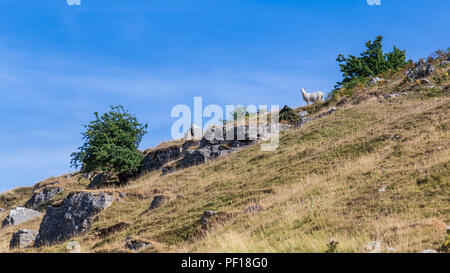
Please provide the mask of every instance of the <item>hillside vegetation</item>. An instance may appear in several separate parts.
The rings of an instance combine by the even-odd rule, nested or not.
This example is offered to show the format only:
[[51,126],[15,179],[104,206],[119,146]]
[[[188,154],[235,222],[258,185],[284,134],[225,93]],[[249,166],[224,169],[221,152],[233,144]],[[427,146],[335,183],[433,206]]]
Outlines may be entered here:
[[[419,81],[408,81],[405,77],[406,68],[394,73],[382,75],[384,80],[374,84],[365,83],[353,87],[350,98],[337,97],[324,103],[295,109],[296,113],[305,110],[314,116],[327,111],[330,106],[337,106],[337,111],[300,127],[281,132],[279,149],[273,152],[261,152],[259,143],[224,157],[162,176],[158,169],[123,186],[90,191],[112,193],[116,199],[112,206],[101,213],[89,233],[71,239],[80,243],[83,252],[126,252],[125,239],[129,237],[149,243],[141,252],[367,252],[366,245],[372,241],[381,241],[381,252],[418,252],[427,249],[440,249],[446,238],[446,228],[450,221],[450,89],[449,66],[440,60],[430,60],[437,69],[429,78],[429,85]],[[72,191],[87,191],[88,180],[79,176],[69,177],[50,178],[45,182],[58,181],[64,185],[64,191],[49,203],[59,202]],[[0,195],[0,207],[6,209],[24,205],[31,195],[32,188],[20,188]],[[42,217],[19,225],[0,229],[0,252],[8,252],[12,234],[20,229],[38,230]],[[51,246],[31,247],[12,251],[29,252],[66,252],[67,242]],[[205,210],[217,211],[218,215],[205,227],[199,219]],[[147,210],[156,195],[165,197],[165,203],[157,209]],[[338,242],[337,247],[330,249],[328,244],[332,238]],[[245,212],[249,206],[259,206],[260,210]],[[7,214],[7,210],[0,214],[2,220]]]

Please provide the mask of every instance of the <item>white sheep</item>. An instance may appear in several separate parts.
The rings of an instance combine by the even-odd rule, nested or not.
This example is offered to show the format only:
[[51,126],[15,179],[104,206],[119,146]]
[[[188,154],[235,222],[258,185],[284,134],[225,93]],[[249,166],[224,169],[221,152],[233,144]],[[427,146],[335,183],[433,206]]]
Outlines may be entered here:
[[310,101],[311,102],[313,103],[317,101],[323,101],[324,95],[324,93],[320,91],[315,92],[311,93],[307,93],[305,89],[304,88],[300,90],[302,92],[303,98],[307,103],[308,106]]

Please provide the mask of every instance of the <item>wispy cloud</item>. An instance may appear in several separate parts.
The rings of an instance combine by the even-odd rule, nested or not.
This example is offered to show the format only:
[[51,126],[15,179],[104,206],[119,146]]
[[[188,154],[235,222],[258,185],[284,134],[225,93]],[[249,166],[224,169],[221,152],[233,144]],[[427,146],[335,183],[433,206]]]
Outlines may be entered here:
[[0,63],[0,99],[4,107],[0,111],[0,120],[3,125],[0,129],[0,169],[5,179],[0,187],[0,191],[8,188],[12,185],[28,185],[51,175],[58,175],[69,171],[70,154],[81,144],[80,132],[82,124],[87,123],[94,111],[101,111],[111,104],[123,104],[138,114],[142,121],[150,123],[150,135],[144,139],[143,145],[154,145],[169,138],[171,124],[174,120],[170,116],[170,109],[177,104],[192,104],[194,96],[203,96],[205,103],[218,104],[281,104],[289,101],[296,107],[300,102],[300,97],[296,91],[299,87],[320,85],[324,79],[304,78],[299,77],[300,71],[272,71],[268,69],[250,69],[239,67],[222,67],[216,70],[205,67],[196,70],[167,68],[156,69],[150,66],[119,66],[112,61],[100,60],[96,57],[79,59],[75,56],[42,53],[36,56],[33,52],[1,48],[0,59],[7,55],[15,61]]

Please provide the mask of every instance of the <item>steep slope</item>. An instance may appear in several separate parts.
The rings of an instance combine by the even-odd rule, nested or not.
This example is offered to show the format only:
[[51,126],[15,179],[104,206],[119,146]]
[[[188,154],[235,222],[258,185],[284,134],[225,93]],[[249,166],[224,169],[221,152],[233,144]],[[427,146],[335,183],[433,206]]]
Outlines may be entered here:
[[[124,246],[131,240],[147,243],[138,251],[147,252],[324,252],[329,249],[327,245],[332,238],[338,241],[337,252],[363,252],[370,241],[381,241],[381,251],[415,252],[427,249],[438,249],[445,239],[447,226],[450,222],[450,100],[448,70],[442,68],[436,76],[443,81],[432,80],[435,86],[427,87],[418,82],[404,83],[402,74],[395,75],[386,82],[361,91],[353,98],[340,103],[336,112],[310,122],[296,130],[287,130],[281,134],[279,150],[272,152],[262,152],[257,144],[225,157],[163,176],[159,170],[153,171],[121,188],[98,189],[94,191],[111,193],[118,199],[112,206],[100,214],[91,231],[73,239],[79,242],[84,252],[118,252],[131,251]],[[0,207],[10,204],[6,208],[24,204],[31,195],[31,189],[26,188],[0,195]],[[38,229],[41,218],[21,225],[0,230],[0,251],[8,253],[11,234],[19,229]],[[22,252],[66,252],[67,242],[48,247],[21,249]],[[76,178],[72,178],[72,184],[68,183],[66,192],[84,189],[86,182],[79,183]],[[305,109],[319,116],[328,109],[311,106]],[[161,206],[149,211],[150,205],[156,196],[160,196]],[[199,221],[205,210],[216,211],[217,215]],[[392,96],[385,95],[408,91],[402,95]]]

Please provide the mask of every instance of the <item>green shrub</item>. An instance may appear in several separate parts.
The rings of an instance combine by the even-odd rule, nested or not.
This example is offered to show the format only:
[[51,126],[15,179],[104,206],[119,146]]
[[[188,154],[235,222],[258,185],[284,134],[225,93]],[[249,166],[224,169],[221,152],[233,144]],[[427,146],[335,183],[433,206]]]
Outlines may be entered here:
[[280,110],[279,115],[280,121],[285,121],[289,123],[290,124],[295,124],[299,119],[299,117],[294,110],[286,105]]
[[350,54],[348,58],[341,54],[336,59],[339,63],[340,69],[343,74],[344,79],[335,86],[336,89],[343,87],[350,88],[355,84],[356,79],[360,78],[364,80],[369,77],[379,75],[389,70],[389,69],[394,71],[404,66],[406,63],[405,51],[401,50],[394,46],[394,48],[392,52],[384,54],[382,48],[382,36],[378,36],[373,42],[371,41],[366,42],[367,49],[358,57]]

